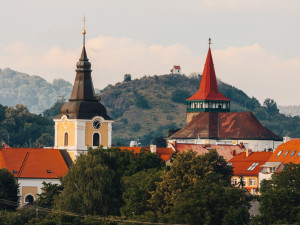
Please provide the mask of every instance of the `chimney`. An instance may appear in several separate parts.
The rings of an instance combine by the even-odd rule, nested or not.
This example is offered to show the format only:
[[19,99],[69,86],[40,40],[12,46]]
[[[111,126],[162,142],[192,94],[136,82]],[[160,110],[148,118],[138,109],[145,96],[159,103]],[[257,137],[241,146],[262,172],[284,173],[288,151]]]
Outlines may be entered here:
[[156,153],[156,145],[150,145],[150,149],[151,153]]
[[246,149],[246,158],[247,158],[251,155],[252,151],[251,149]]

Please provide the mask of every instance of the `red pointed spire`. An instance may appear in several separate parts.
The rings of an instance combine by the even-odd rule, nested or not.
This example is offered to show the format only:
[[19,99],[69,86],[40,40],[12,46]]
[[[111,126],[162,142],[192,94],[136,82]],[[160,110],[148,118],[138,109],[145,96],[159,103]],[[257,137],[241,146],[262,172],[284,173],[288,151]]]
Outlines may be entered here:
[[216,75],[215,73],[213,61],[210,46],[211,42],[209,40],[209,48],[207,56],[203,73],[199,89],[194,95],[187,99],[188,101],[195,100],[215,100],[226,101],[230,101],[230,99],[229,99],[222,94],[218,89]]

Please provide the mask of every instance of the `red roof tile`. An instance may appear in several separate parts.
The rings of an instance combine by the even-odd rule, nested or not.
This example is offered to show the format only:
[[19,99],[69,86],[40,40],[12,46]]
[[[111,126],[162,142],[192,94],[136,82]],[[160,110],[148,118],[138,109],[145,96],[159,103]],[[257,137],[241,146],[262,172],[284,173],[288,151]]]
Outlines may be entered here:
[[230,99],[229,99],[222,94],[218,89],[216,76],[213,61],[211,52],[210,48],[209,48],[207,56],[203,73],[199,89],[194,95],[187,99],[187,101],[198,100],[215,100],[226,101],[230,101]]
[[181,69],[181,67],[180,66],[174,65],[174,68],[177,69]]
[[234,157],[234,151],[236,155],[237,154],[243,151],[243,150],[244,149],[237,145],[208,145],[194,144],[190,144],[176,143],[175,147],[178,151],[180,153],[185,152],[191,150],[197,152],[198,155],[202,155],[208,153],[210,149],[216,149],[219,155],[223,156],[225,159],[227,161]]
[[179,131],[172,135],[169,139],[188,139],[205,138],[226,139],[241,140],[239,139],[254,140],[276,140],[281,141],[282,139],[267,128],[263,126],[251,112],[219,112],[221,113],[213,112],[199,112],[199,114]]
[[[291,140],[293,141],[289,141],[278,146],[271,158],[267,161],[270,162],[282,162],[282,163],[278,169],[277,171],[280,171],[280,169],[282,166],[282,165],[290,163],[290,162],[296,164],[300,164],[300,140]],[[282,151],[280,155],[277,154],[281,151]],[[293,152],[293,156],[292,154]]]
[[[239,175],[246,176],[257,176],[259,172],[263,169],[262,167],[269,159],[272,156],[273,152],[252,152],[247,158],[246,156],[246,152],[242,152],[234,157],[230,160],[227,162],[232,163],[233,171],[235,176],[241,176]],[[252,170],[248,170],[254,162],[259,164]]]
[[16,173],[13,173],[15,177],[26,178],[57,178],[66,174],[68,170],[68,167],[61,154],[59,149],[46,149],[24,148],[2,148],[0,151],[0,168],[7,168],[11,172],[16,171]]
[[[163,148],[157,147],[156,150],[156,154],[161,157],[163,161],[168,161],[170,159],[174,152],[172,149],[173,148]],[[126,150],[133,151],[135,153],[140,153],[142,149],[144,149],[150,151],[150,147],[119,147],[121,151]]]

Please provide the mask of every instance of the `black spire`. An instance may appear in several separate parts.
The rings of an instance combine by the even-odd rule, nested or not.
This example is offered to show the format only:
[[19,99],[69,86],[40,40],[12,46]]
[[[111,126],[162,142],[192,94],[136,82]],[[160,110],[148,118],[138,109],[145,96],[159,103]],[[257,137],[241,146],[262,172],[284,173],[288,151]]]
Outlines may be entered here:
[[60,109],[59,115],[55,118],[61,118],[61,116],[66,115],[71,119],[91,119],[96,116],[100,116],[107,120],[111,120],[111,118],[107,115],[105,107],[99,102],[101,98],[99,96],[95,96],[93,84],[91,74],[92,70],[91,69],[91,64],[88,59],[86,52],[85,45],[85,36],[86,32],[84,27],[83,36],[84,40],[83,41],[83,46],[81,56],[77,63],[76,76],[71,96],[68,102],[63,105]]

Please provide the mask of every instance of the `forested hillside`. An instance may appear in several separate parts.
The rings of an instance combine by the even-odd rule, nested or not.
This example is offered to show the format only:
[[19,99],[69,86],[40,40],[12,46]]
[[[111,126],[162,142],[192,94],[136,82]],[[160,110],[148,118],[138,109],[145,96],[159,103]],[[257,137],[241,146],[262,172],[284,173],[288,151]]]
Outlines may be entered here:
[[[185,123],[186,104],[185,99],[197,91],[199,87],[201,76],[196,74],[190,76],[178,75],[145,76],[139,79],[131,80],[128,73],[124,80],[114,85],[109,85],[101,91],[102,97],[101,102],[107,107],[109,115],[115,120],[113,127],[113,144],[127,146],[131,140],[137,140],[143,145],[148,145],[157,137],[161,136],[166,137],[168,130],[183,127]],[[53,145],[53,123],[52,118],[56,115],[63,101],[55,101],[59,95],[63,95],[68,99],[72,88],[71,84],[63,80],[55,80],[51,85],[43,79],[37,76],[31,76],[6,69],[0,72],[0,97],[2,104],[9,105],[14,105],[20,103],[27,105],[29,110],[49,108],[49,104],[54,106],[43,112],[43,117],[31,114],[26,110],[26,114],[32,119],[28,122],[22,118],[12,118],[23,122],[12,130],[10,126],[2,126],[2,133],[1,140],[7,141],[10,135],[10,143],[14,146],[32,146],[40,143],[35,141],[40,138],[42,134],[47,133],[46,137],[44,136],[43,146],[47,143],[46,138]],[[249,97],[242,91],[224,82],[218,81],[219,88],[221,92],[231,99],[231,111],[252,111],[264,125],[280,136],[300,137],[300,120],[299,116],[287,116],[279,112],[276,102],[268,98],[262,106],[254,97]],[[2,116],[2,121],[8,120],[6,112],[7,107],[5,107]],[[31,133],[27,131],[28,127],[35,127],[35,132]],[[13,115],[18,117],[23,113],[17,113]],[[46,121],[42,123],[37,121],[42,119]],[[8,108],[16,110],[15,108]]]
[[[139,140],[144,145],[149,145],[153,138],[160,136],[166,136],[168,129],[180,128],[185,125],[185,120],[186,106],[185,99],[197,91],[199,87],[201,76],[195,74],[191,76],[177,75],[146,76],[142,78],[118,83],[114,86],[110,85],[102,91],[102,102],[108,109],[109,113],[115,120],[113,127],[113,143],[120,145],[128,145],[130,140]],[[268,98],[261,106],[256,98],[247,96],[244,92],[224,82],[218,81],[219,88],[221,92],[231,99],[231,111],[252,111],[264,125],[280,136],[285,136],[300,137],[300,118],[297,116],[293,117],[280,114],[276,102]]]
[[27,74],[18,72],[7,68],[5,69],[0,69],[0,104],[8,106],[14,106],[17,104],[21,104],[26,105],[29,111],[35,113],[40,113],[46,109],[53,105],[60,95],[69,98],[72,88],[72,84],[62,79],[55,79],[52,84],[48,82],[44,79],[38,76],[31,76]]

